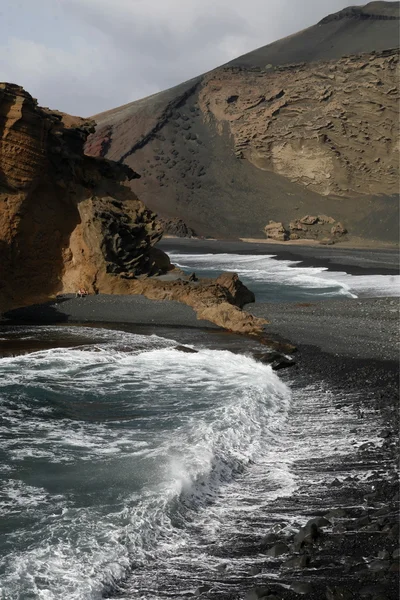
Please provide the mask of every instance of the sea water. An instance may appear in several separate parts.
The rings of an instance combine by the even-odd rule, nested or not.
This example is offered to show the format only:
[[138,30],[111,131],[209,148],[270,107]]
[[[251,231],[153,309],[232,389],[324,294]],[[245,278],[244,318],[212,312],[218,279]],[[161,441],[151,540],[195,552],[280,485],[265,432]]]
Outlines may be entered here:
[[371,296],[400,296],[400,277],[396,275],[351,275],[345,272],[329,271],[327,267],[316,267],[302,266],[300,261],[284,260],[276,260],[274,255],[262,255],[217,253],[195,254],[168,251],[172,263],[189,273],[194,271],[198,277],[215,277],[225,271],[234,271],[238,274],[242,282],[250,288],[255,294],[257,302],[283,302],[313,300],[320,300],[332,298],[351,298]]
[[[1,445],[1,479],[0,506],[2,521],[0,548],[0,579],[3,598],[62,598],[81,599],[100,598],[105,589],[122,579],[134,564],[142,567],[162,553],[167,557],[187,543],[187,525],[192,524],[204,507],[258,456],[268,450],[264,440],[277,435],[284,422],[290,400],[290,391],[270,368],[248,357],[219,350],[200,349],[192,353],[179,351],[174,340],[114,331],[59,327],[60,335],[86,335],[93,340],[90,344],[68,348],[53,348],[16,357],[7,357],[0,360]],[[43,327],[35,330],[36,337],[57,333],[57,328]],[[32,336],[32,328],[24,332]]]
[[[215,334],[212,341],[188,331],[144,335],[115,329],[63,326],[1,326],[1,341],[17,340],[39,349],[26,355],[0,357],[0,599],[4,600],[93,600],[117,598],[150,600],[191,596],[206,582],[219,598],[234,591],[239,599],[243,590],[240,577],[246,578],[251,565],[243,552],[234,551],[239,540],[264,534],[271,501],[291,494],[297,487],[296,461],[302,460],[302,476],[312,477],[304,471],[304,462],[325,455],[337,466],[342,451],[347,453],[353,424],[347,425],[343,411],[331,411],[332,391],[321,382],[310,382],[302,391],[296,390],[294,375],[279,377],[270,367],[255,361],[250,354],[225,350]],[[270,256],[172,255],[173,261],[200,275],[236,270],[260,300],[281,298],[351,297],[360,294],[396,294],[397,277],[362,278],[297,266],[288,261],[275,261]],[[196,352],[183,351],[179,346],[182,342]],[[320,405],[319,419],[313,418]]]

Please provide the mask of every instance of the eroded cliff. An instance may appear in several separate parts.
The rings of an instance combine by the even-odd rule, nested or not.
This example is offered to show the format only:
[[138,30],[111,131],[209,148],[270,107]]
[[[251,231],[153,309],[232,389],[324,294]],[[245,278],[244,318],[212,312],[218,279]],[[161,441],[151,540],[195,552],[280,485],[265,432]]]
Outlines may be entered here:
[[123,275],[129,273],[135,276],[156,273],[169,267],[168,258],[160,251],[152,248],[162,235],[162,230],[155,217],[124,183],[138,176],[129,167],[83,155],[83,147],[92,124],[80,119],[63,118],[61,114],[40,108],[32,97],[20,87],[12,84],[0,84],[0,309],[40,301],[60,292],[76,291],[81,286],[92,292],[118,290],[128,287]]
[[153,245],[162,237],[163,226],[124,183],[139,176],[128,167],[105,159],[86,156],[82,150],[89,131],[93,130],[93,122],[40,108],[32,97],[20,87],[12,84],[0,84],[0,313],[31,304],[44,302],[62,293],[72,293],[83,287],[90,293],[142,294],[152,299],[176,300],[193,307],[200,318],[207,319],[223,327],[242,333],[261,333],[265,321],[241,311],[243,305],[254,300],[254,295],[240,282],[236,274],[226,274],[214,281],[191,278],[179,272],[165,280],[157,277],[172,269],[168,256]]

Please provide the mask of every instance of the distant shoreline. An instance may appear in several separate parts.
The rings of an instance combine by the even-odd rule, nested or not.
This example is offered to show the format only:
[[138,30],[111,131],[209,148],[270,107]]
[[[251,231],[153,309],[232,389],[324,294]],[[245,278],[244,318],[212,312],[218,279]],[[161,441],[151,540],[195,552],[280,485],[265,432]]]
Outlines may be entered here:
[[305,245],[294,245],[289,246],[285,243],[266,243],[262,240],[249,242],[241,241],[232,241],[191,238],[163,238],[157,246],[166,252],[202,254],[211,253],[226,253],[247,255],[251,254],[258,255],[266,254],[274,256],[276,260],[300,261],[301,266],[326,268],[330,271],[345,271],[351,275],[398,275],[400,271],[400,258],[398,249],[388,248],[375,249],[357,248],[346,248],[337,246]]

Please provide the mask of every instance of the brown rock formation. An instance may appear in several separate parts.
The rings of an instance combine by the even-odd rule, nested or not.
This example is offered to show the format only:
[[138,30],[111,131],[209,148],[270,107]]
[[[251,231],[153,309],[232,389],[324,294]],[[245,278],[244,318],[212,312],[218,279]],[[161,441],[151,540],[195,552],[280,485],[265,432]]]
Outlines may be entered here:
[[[291,65],[278,68],[243,72],[235,67],[217,71],[205,78],[199,98],[202,111],[208,119],[213,118],[218,124],[226,122],[234,141],[234,150],[238,157],[247,159],[258,168],[275,172],[322,195],[392,194],[398,190],[398,164],[397,77],[398,54],[395,50],[369,55],[348,57],[333,61]],[[230,101],[235,92],[235,101]]]
[[222,327],[238,333],[262,335],[263,326],[268,323],[265,319],[258,318],[240,309],[246,304],[254,301],[254,294],[243,285],[235,273],[224,273],[215,280],[203,279],[197,282],[190,281],[186,278],[167,282],[154,278],[141,279],[130,282],[131,293],[142,294],[150,299],[179,301],[192,307],[196,312],[199,319],[208,320]]
[[282,241],[286,241],[288,238],[288,233],[284,226],[282,222],[269,221],[271,222],[265,226],[264,230],[267,237],[274,240]]
[[165,219],[161,217],[158,217],[158,221],[162,228],[165,235],[168,235],[185,238],[189,238],[196,237],[194,230],[187,226],[185,222],[181,219],[177,218],[173,219]]
[[94,117],[99,125],[85,147],[88,153],[120,160],[139,171],[143,177],[131,182],[131,186],[149,206],[167,218],[180,218],[200,235],[223,237],[263,237],[262,227],[270,220],[287,223],[301,215],[329,214],[336,220],[346,222],[352,235],[386,241],[397,241],[398,189],[398,128],[397,79],[399,7],[395,2],[373,2],[363,7],[353,7],[330,16],[315,26],[238,58],[227,65],[172,89]]
[[88,157],[83,154],[83,146],[88,134],[81,119],[78,127],[65,126],[61,114],[39,108],[35,100],[18,85],[0,84],[0,308],[5,308],[43,300],[60,291],[74,291],[83,286],[90,291],[111,291],[122,288],[124,283],[117,275],[128,271],[134,275],[151,274],[168,265],[166,258],[152,253],[152,247],[161,237],[162,231],[155,219],[155,215],[140,202],[130,189],[122,184],[125,180],[134,178],[138,175],[124,165],[118,165],[106,160]]
[[162,236],[162,228],[155,217],[123,182],[139,176],[128,167],[104,159],[85,156],[82,148],[92,124],[81,119],[39,108],[35,100],[19,86],[0,83],[0,312],[21,306],[45,301],[59,293],[74,292],[83,286],[91,293],[145,294],[148,298],[177,300],[193,307],[201,318],[240,333],[261,333],[265,321],[243,312],[240,308],[246,303],[254,301],[254,296],[239,280],[236,274],[223,274],[216,280],[191,281],[187,279],[164,281],[152,276],[171,269],[168,256],[153,246]]

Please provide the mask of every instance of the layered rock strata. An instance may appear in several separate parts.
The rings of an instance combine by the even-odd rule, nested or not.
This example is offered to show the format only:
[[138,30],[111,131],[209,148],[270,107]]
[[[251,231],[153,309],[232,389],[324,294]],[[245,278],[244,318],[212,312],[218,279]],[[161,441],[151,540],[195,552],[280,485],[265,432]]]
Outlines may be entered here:
[[162,230],[156,221],[155,216],[123,183],[139,176],[128,167],[84,155],[83,147],[92,124],[77,118],[71,127],[72,119],[63,121],[63,115],[37,107],[36,101],[20,87],[12,84],[0,84],[0,255],[1,263],[0,294],[2,308],[43,300],[56,293],[85,287],[89,292],[110,291],[121,288],[123,281],[118,275],[127,271],[136,275],[156,273],[170,266],[167,257],[161,251],[153,252],[153,246],[161,238]]
[[81,288],[94,293],[145,294],[148,298],[177,300],[194,307],[199,317],[240,333],[261,333],[265,321],[241,311],[243,305],[254,300],[254,296],[239,281],[237,275],[225,274],[216,280],[190,281],[179,273],[166,282],[156,276],[172,269],[168,256],[153,245],[162,237],[163,228],[155,216],[124,183],[140,176],[126,166],[105,159],[86,156],[82,150],[89,132],[93,130],[93,122],[40,108],[32,97],[20,87],[12,84],[0,84],[0,313],[20,306],[43,302],[59,294],[75,292]]

